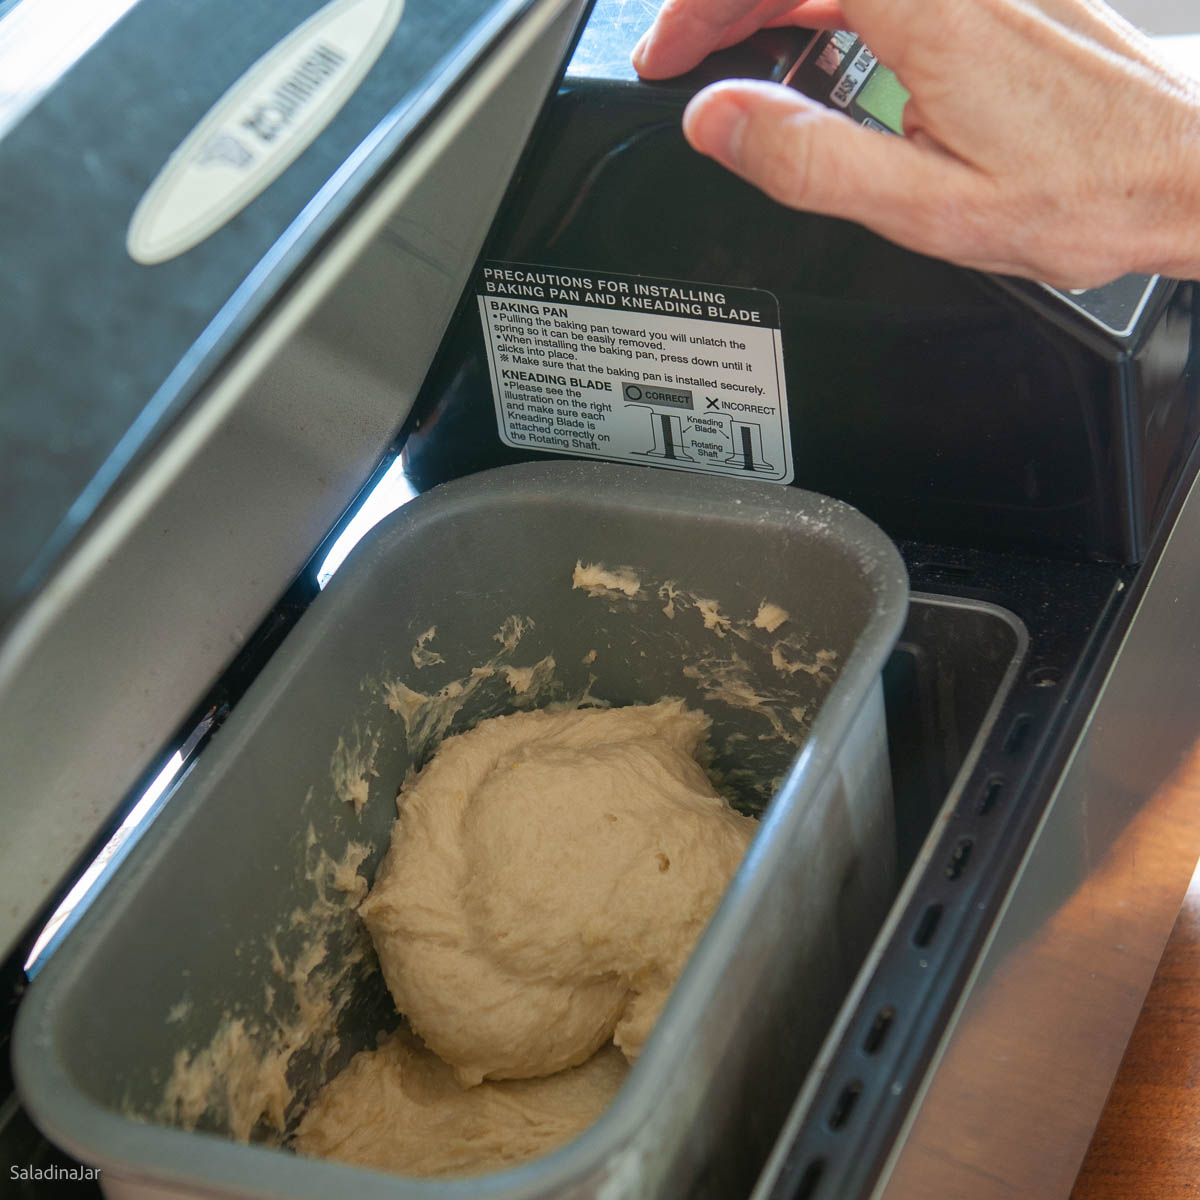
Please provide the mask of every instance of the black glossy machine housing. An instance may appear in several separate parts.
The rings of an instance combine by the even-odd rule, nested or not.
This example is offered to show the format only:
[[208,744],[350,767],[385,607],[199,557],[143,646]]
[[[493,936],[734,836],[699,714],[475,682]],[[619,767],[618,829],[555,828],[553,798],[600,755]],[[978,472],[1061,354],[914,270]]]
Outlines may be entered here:
[[[559,92],[548,108],[491,235],[485,258],[576,271],[596,270],[767,290],[778,298],[796,485],[847,499],[899,538],[1125,563],[1141,562],[1174,491],[1199,429],[1196,388],[1187,371],[1195,319],[1194,286],[1158,277],[1126,277],[1104,288],[1079,294],[955,267],[893,246],[855,223],[786,210],[691,150],[680,133],[680,113],[690,95],[714,77],[783,78],[828,102],[841,83],[841,106],[852,117],[883,128],[846,96],[854,69],[860,86],[874,60],[860,42],[794,30],[773,30],[710,59],[688,78],[653,84],[637,80],[628,59],[645,17],[617,0],[600,0]],[[500,442],[474,293],[472,284],[427,381],[407,449],[410,473],[421,487],[492,465],[540,456]]]

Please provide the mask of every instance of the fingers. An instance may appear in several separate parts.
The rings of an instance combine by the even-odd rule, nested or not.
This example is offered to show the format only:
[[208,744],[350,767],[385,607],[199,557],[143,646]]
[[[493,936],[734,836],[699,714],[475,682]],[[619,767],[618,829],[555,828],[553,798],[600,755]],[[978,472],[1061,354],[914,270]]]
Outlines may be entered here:
[[796,27],[817,30],[834,30],[846,27],[846,19],[840,3],[835,0],[806,0],[798,5],[790,0],[787,11],[777,15],[770,15],[773,4],[761,13],[756,10],[750,17],[727,30],[716,48],[722,48],[736,44],[762,28]]
[[799,0],[799,2],[791,4],[787,12],[766,22],[767,25],[780,26],[784,25],[816,29],[839,29],[847,27],[847,19],[840,0]]
[[786,88],[757,82],[729,81],[705,89],[692,99],[684,116],[684,133],[695,149],[713,158],[785,205],[856,221],[895,241],[923,253],[963,260],[981,252],[971,217],[973,191],[978,185],[970,168],[937,148],[866,129]]
[[638,73],[646,79],[670,78],[688,71],[714,50],[734,44],[767,25],[792,24],[817,28],[837,28],[846,22],[838,0],[671,0],[665,0],[652,26],[643,36],[631,56]]

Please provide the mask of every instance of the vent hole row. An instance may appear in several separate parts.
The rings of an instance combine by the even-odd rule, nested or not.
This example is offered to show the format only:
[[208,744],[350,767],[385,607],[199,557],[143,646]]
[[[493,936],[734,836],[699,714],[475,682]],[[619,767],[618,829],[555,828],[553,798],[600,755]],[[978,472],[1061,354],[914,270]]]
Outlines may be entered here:
[[[862,1081],[855,1080],[843,1088],[828,1118],[827,1125],[833,1131],[839,1130],[847,1124],[863,1090]],[[896,1009],[889,1005],[879,1010],[863,1041],[862,1048],[865,1054],[874,1055],[880,1051],[895,1021]],[[817,1158],[809,1162],[790,1200],[812,1200],[825,1173],[827,1164],[825,1159]]]
[[[879,1053],[895,1021],[896,1011],[893,1006],[886,1006],[877,1013],[862,1043],[862,1051],[869,1056]],[[844,1087],[828,1117],[827,1124],[831,1130],[839,1130],[847,1124],[864,1088],[860,1081],[853,1081]],[[915,947],[925,949],[932,944],[944,914],[944,904],[934,902],[928,905],[922,914],[914,931],[912,940]],[[974,840],[962,837],[954,847],[944,869],[946,880],[957,881],[963,876],[974,849]],[[826,1160],[816,1159],[809,1163],[793,1196],[793,1200],[811,1200],[825,1172]],[[1025,745],[1033,722],[1028,714],[1016,718],[1005,739],[1004,748],[1009,755],[1018,755]],[[1003,777],[993,776],[984,785],[977,807],[979,815],[986,815],[994,809],[1002,796],[1005,781]]]

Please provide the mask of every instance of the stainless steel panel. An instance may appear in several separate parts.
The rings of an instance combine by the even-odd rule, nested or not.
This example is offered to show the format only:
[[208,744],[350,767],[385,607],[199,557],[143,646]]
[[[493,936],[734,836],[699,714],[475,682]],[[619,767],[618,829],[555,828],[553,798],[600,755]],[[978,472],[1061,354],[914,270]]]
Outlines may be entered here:
[[1200,812],[1180,780],[1200,769],[1200,490],[1194,485],[992,933],[925,1079],[896,1079],[893,1087],[916,1091],[918,1101],[875,1195],[880,1200],[1003,1200],[1067,1197],[1200,853]]

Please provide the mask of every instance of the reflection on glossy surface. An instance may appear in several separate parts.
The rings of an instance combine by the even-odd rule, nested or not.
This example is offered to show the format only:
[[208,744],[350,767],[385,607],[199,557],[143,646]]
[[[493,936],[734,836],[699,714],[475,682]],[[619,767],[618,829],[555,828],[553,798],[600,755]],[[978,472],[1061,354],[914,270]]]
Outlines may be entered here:
[[138,0],[22,0],[9,10],[0,5],[0,137],[41,98],[58,77],[73,65]]
[[1196,1087],[1197,1068],[1200,1063],[1200,1014],[1195,1003],[1200,983],[1200,873],[1196,872],[1160,963],[1103,1114],[1071,1194],[1071,1200],[1125,1200],[1134,1195],[1162,1200],[1193,1200],[1200,1171],[1200,1141],[1196,1137],[1200,1100]]

